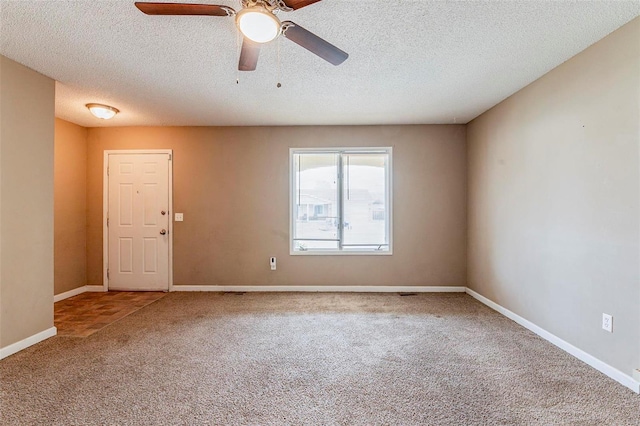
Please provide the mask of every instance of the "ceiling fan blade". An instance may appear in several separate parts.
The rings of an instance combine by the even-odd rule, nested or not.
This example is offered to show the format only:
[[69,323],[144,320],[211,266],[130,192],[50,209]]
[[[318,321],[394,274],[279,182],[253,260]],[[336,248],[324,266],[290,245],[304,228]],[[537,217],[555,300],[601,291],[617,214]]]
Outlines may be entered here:
[[283,35],[287,38],[334,65],[338,65],[342,63],[350,56],[345,52],[328,42],[298,25],[290,21],[286,21],[282,23]]
[[203,4],[169,3],[135,2],[135,5],[139,10],[148,15],[192,15],[215,16],[232,16],[236,13],[234,9],[227,6]]
[[243,71],[254,71],[256,68],[260,51],[260,44],[252,42],[248,39],[244,38],[240,55],[238,67],[238,70]]
[[317,2],[322,1],[320,0],[284,0],[284,3],[289,7],[295,10],[299,9]]

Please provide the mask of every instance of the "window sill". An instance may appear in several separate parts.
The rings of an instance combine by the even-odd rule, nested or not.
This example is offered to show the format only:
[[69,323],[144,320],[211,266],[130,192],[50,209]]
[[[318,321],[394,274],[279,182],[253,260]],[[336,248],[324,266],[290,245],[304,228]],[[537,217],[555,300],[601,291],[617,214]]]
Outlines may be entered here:
[[392,250],[386,251],[351,251],[347,250],[343,251],[330,250],[324,251],[319,250],[311,251],[296,251],[290,250],[290,255],[295,256],[351,256],[355,255],[358,256],[387,256],[393,254]]

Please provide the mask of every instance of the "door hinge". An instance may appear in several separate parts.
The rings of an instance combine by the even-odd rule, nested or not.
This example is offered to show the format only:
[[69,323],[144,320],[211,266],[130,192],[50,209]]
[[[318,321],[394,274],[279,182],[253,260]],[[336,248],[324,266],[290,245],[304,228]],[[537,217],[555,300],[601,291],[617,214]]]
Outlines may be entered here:
[[107,176],[109,176],[109,167],[107,167]]
[[111,278],[110,277],[110,272],[108,268],[107,270],[107,279]]
[[109,227],[109,217],[107,213],[107,217],[106,222],[107,227]]
[[169,154],[169,161],[173,160],[172,159],[172,154]]

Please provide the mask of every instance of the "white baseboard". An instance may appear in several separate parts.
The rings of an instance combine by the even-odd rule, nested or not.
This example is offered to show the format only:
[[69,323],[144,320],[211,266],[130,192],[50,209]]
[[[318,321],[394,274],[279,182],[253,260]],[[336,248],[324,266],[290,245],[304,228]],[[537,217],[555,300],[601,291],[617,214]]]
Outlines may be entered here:
[[103,285],[88,285],[86,286],[85,287],[87,292],[104,292],[106,291]]
[[56,295],[54,295],[54,303],[83,293],[87,291],[85,286],[84,286]]
[[56,327],[52,327],[22,340],[0,349],[0,359],[3,359],[33,345],[56,335],[57,331]]
[[172,285],[172,291],[195,292],[359,292],[363,293],[378,292],[390,293],[405,292],[425,293],[434,292],[450,292],[465,293],[466,287],[459,286],[355,286],[228,286],[204,285],[200,286],[196,285]]
[[98,285],[86,285],[54,296],[54,303],[77,295],[86,292],[104,292],[104,286]]
[[529,321],[485,297],[467,287],[466,293],[491,308],[543,338],[561,349],[570,354],[635,392],[640,394],[640,382],[611,366],[578,348]]

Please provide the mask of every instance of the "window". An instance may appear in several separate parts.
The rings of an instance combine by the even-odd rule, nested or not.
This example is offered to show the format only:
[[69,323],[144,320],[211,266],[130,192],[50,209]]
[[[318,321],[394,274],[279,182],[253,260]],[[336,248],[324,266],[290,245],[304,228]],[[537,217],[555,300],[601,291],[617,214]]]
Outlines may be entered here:
[[291,204],[291,254],[391,254],[391,148],[352,148],[332,149],[290,149]]

